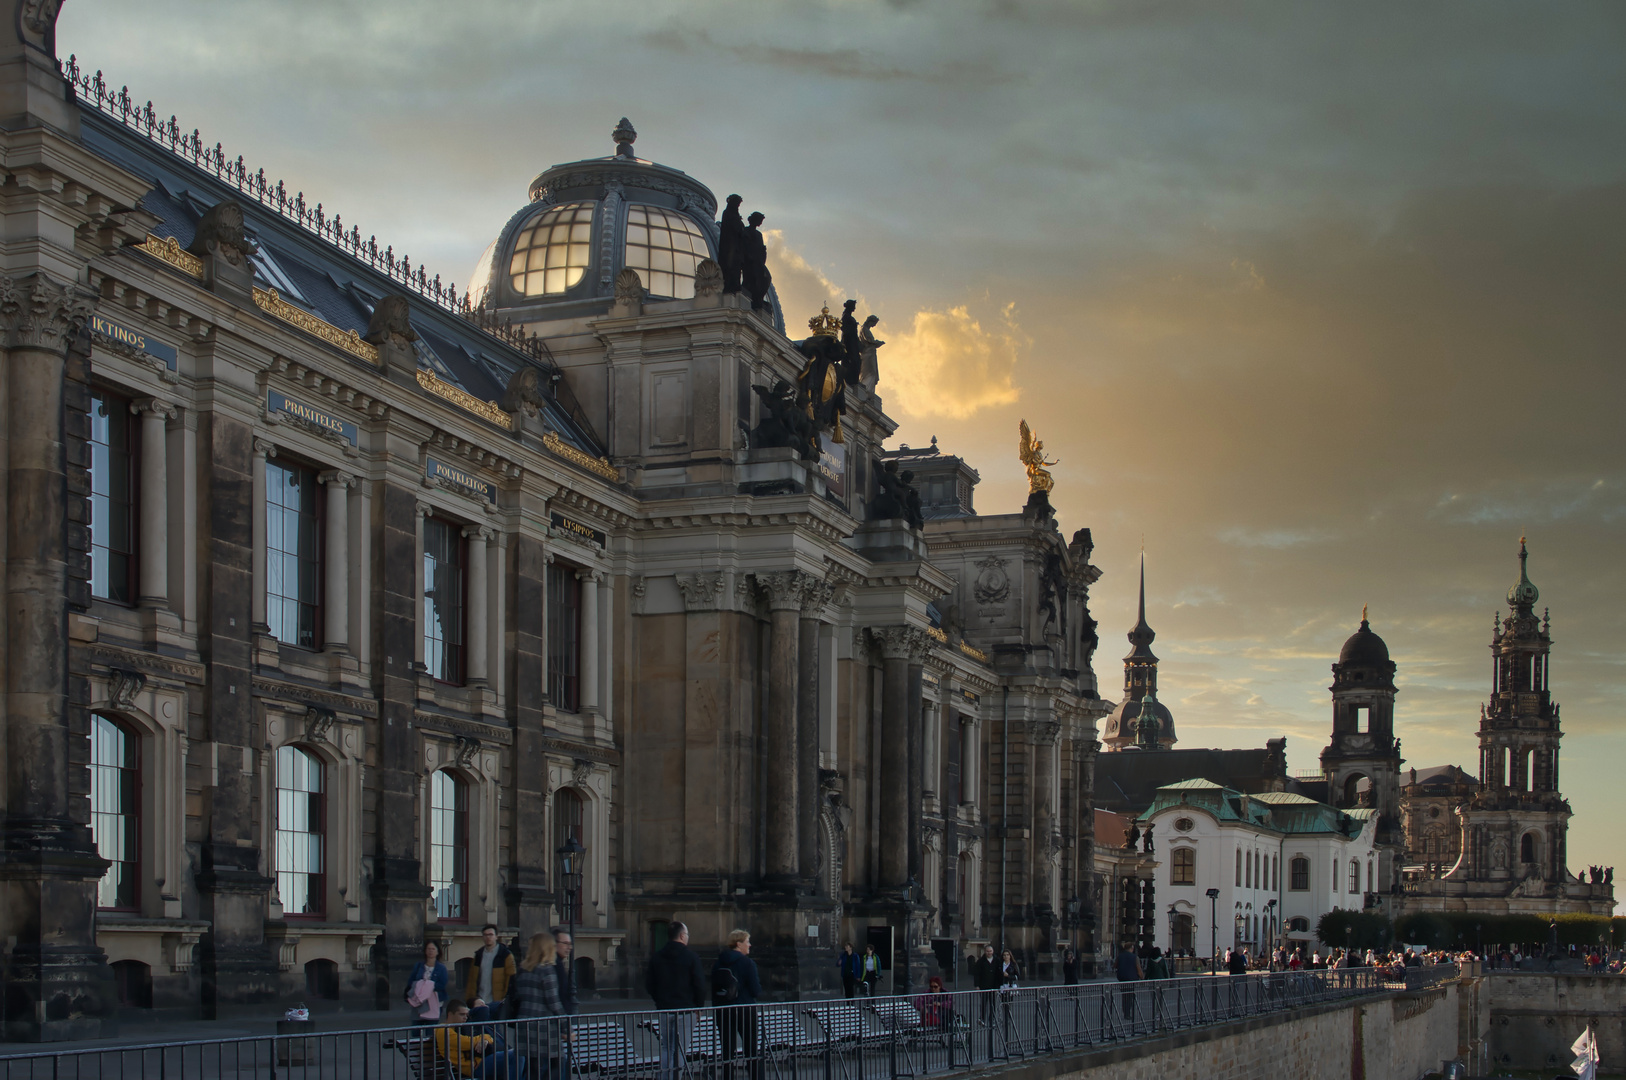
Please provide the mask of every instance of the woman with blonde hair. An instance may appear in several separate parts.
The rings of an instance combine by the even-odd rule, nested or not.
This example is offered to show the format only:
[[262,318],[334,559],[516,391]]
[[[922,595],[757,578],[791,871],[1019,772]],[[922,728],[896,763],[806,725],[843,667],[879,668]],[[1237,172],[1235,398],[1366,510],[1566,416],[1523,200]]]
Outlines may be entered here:
[[[507,998],[507,1017],[516,1020],[549,1020],[566,1016],[560,992],[558,970],[555,965],[557,950],[555,937],[545,930],[531,936],[526,955],[509,986]],[[545,1060],[549,1063],[545,1077],[558,1077],[562,1043],[558,1032],[559,1022],[520,1024],[516,1033],[524,1048],[526,1058],[538,1065]]]

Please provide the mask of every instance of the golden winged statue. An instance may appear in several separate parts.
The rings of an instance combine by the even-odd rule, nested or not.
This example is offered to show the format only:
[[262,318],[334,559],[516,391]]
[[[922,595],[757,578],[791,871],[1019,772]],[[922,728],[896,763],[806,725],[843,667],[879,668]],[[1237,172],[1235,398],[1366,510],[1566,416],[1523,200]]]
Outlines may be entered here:
[[1035,438],[1024,418],[1019,425],[1019,458],[1026,468],[1029,480],[1030,494],[1043,492],[1048,494],[1054,488],[1054,479],[1045,467],[1060,463],[1056,460],[1045,460],[1043,442]]

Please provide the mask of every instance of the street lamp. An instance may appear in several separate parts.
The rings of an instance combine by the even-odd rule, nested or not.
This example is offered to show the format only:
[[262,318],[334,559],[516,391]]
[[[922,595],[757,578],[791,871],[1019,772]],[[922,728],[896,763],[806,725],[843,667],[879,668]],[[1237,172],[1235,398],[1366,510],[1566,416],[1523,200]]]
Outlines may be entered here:
[[1217,959],[1217,900],[1221,891],[1217,888],[1210,888],[1205,891],[1207,896],[1211,901],[1211,945],[1210,958],[1211,972],[1216,971]]
[[1167,909],[1167,913],[1169,920],[1169,931],[1167,955],[1173,955],[1175,951],[1176,923],[1177,910],[1175,905],[1171,904]]
[[573,835],[568,835],[564,843],[556,849],[560,868],[559,882],[561,915],[567,924],[572,942],[575,940],[575,926],[577,919],[577,901],[580,889],[581,861],[586,850]]
[[1278,900],[1273,898],[1266,902],[1265,908],[1266,912],[1266,936],[1274,951],[1274,945],[1278,936],[1277,931],[1277,925],[1275,921],[1275,910]]

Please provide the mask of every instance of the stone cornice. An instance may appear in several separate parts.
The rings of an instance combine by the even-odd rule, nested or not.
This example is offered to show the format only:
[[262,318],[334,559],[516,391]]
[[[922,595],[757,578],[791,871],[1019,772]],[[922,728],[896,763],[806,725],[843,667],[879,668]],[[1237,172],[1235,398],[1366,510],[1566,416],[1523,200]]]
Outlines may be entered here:
[[80,653],[94,664],[135,668],[148,672],[155,672],[193,684],[202,685],[205,680],[205,668],[203,664],[135,649],[121,647],[110,643],[99,642],[76,647]]
[[379,705],[375,699],[338,693],[284,681],[265,676],[257,675],[252,678],[252,691],[258,697],[326,708],[336,713],[372,718],[379,716]]

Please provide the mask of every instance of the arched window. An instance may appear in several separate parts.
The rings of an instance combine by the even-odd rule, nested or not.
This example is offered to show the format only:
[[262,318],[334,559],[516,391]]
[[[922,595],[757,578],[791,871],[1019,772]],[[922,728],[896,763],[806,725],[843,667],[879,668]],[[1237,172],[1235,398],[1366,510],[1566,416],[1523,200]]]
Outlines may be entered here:
[[276,753],[276,794],[277,804],[275,865],[278,891],[285,917],[322,917],[325,913],[325,788],[323,763],[314,755],[296,746],[282,746]]
[[1287,928],[1289,932],[1302,933],[1307,933],[1309,930],[1309,920],[1304,917],[1293,917],[1288,922]]
[[546,210],[517,234],[509,270],[512,288],[523,296],[560,295],[581,281],[590,261],[593,203],[568,203]]
[[1251,889],[1254,885],[1255,875],[1255,862],[1254,853],[1249,852],[1244,855],[1244,886]]
[[462,922],[467,920],[468,852],[468,786],[447,770],[437,770],[431,778],[430,885],[436,914],[441,922]]
[[125,959],[110,964],[119,1003],[125,1007],[152,1009],[152,979],[150,966],[135,959]]
[[1290,890],[1295,891],[1308,891],[1310,884],[1310,860],[1302,856],[1297,856],[1290,860]]
[[[573,838],[584,850],[587,846],[584,831],[584,805],[581,796],[571,789],[564,788],[555,793],[554,810],[555,832],[555,851]],[[570,881],[562,881],[561,914],[562,921],[582,921],[582,871],[579,865],[573,869]]]
[[631,204],[628,209],[625,248],[625,266],[637,271],[651,297],[693,298],[695,270],[699,262],[710,257],[709,245],[699,226],[685,215],[646,204]]
[[1195,850],[1187,847],[1173,849],[1172,855],[1170,885],[1178,886],[1183,885],[1188,886],[1195,885]]
[[1535,851],[1535,833],[1525,833],[1521,839],[1520,844],[1520,858],[1522,863],[1533,863],[1537,861]]
[[117,721],[99,714],[92,715],[90,778],[91,828],[98,853],[111,863],[98,885],[97,904],[102,909],[131,910],[138,908],[140,875],[139,740],[134,732]]
[[1360,893],[1360,866],[1359,861],[1355,859],[1351,859],[1349,865],[1349,877],[1348,890],[1350,894]]

